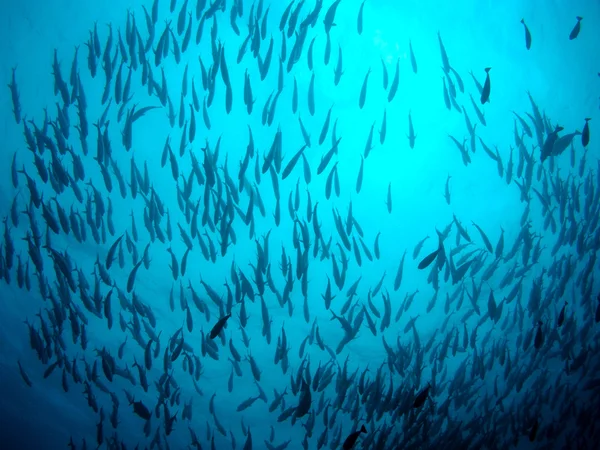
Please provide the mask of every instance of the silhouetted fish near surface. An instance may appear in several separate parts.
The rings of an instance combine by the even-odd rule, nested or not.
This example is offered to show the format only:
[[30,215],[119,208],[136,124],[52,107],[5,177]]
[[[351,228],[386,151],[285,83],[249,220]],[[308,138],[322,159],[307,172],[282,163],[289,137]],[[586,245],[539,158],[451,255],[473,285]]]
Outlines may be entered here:
[[585,149],[589,144],[590,138],[589,123],[588,123],[591,119],[592,118],[587,118],[586,117],[584,126],[581,135],[581,139],[582,145]]
[[581,23],[582,17],[578,16],[576,18],[577,21],[569,35],[569,40],[573,40],[577,38],[580,32],[581,27]]
[[361,35],[363,31],[363,15],[364,5],[366,0],[362,0],[364,1],[360,4],[357,20],[357,31],[359,35]]
[[210,339],[213,339],[218,336],[221,331],[226,325],[227,321],[231,316],[231,314],[228,314],[221,318],[220,318],[211,330],[209,335]]
[[23,380],[27,385],[27,386],[32,387],[33,384],[27,373],[26,373],[21,364],[20,361],[17,361],[20,374]]
[[436,250],[432,252],[422,259],[418,265],[418,269],[422,270],[426,268],[437,258],[439,251],[439,249]]
[[16,80],[16,66],[12,70],[12,76],[11,81],[8,85],[9,90],[10,89],[13,108],[13,113],[16,123],[19,124],[21,123],[21,110],[20,97]]
[[484,104],[489,101],[489,99],[491,88],[491,84],[490,80],[489,71],[492,69],[488,67],[489,68],[485,68],[486,76],[486,77],[481,93],[481,99],[480,97],[481,104]]
[[416,59],[413,49],[411,40],[409,40],[409,53],[411,64],[411,68],[412,66],[413,73],[417,74],[417,69],[418,71]]
[[523,25],[525,33],[525,42],[527,50],[529,50],[531,47],[531,35],[529,29],[524,20],[525,19],[521,19],[521,22]]
[[411,111],[409,111],[408,120],[408,127],[409,129],[407,137],[409,141],[409,145],[411,149],[414,149],[415,141],[417,136],[415,134],[412,119]]

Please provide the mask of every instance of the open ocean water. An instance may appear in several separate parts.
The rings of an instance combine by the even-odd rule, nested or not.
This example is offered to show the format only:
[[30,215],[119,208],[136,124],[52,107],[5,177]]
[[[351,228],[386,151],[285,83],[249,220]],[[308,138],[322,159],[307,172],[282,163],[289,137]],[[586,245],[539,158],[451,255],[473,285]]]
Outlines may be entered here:
[[221,0],[89,1],[4,2],[0,23],[1,234],[0,243],[0,449],[9,449],[530,449],[600,449],[600,261],[600,149],[597,143],[600,99],[600,3],[591,1],[545,1]]

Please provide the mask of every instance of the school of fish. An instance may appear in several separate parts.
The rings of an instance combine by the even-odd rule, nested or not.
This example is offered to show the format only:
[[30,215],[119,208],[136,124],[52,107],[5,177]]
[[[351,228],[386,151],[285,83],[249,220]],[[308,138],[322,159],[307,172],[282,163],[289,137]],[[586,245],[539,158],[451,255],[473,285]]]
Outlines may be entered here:
[[[156,0],[128,13],[123,24],[93,25],[88,40],[73,53],[55,49],[51,66],[56,106],[31,113],[21,110],[18,67],[13,68],[9,90],[15,122],[23,130],[23,147],[15,152],[9,169],[14,201],[5,207],[0,272],[4,282],[37,294],[40,313],[24,319],[23,332],[40,364],[14,363],[14,369],[31,389],[57,382],[65,392],[76,389],[97,418],[94,436],[73,432],[66,448],[85,448],[404,449],[598,448],[600,391],[600,292],[597,256],[600,245],[600,163],[590,131],[590,118],[581,117],[581,130],[565,130],[529,94],[530,110],[513,112],[514,145],[504,150],[478,136],[496,94],[491,67],[475,68],[466,84],[452,64],[438,32],[442,74],[438,96],[447,109],[465,117],[466,137],[449,135],[447,144],[468,167],[477,151],[486,156],[475,163],[497,165],[498,176],[520,195],[522,212],[519,230],[498,232],[451,213],[441,229],[425,229],[419,242],[402,242],[402,236],[386,236],[354,214],[352,201],[343,202],[342,191],[351,191],[358,203],[370,154],[386,144],[387,110],[377,128],[369,123],[360,161],[353,160],[355,184],[340,183],[341,162],[354,144],[337,134],[336,105],[323,104],[315,90],[315,77],[329,77],[337,88],[345,72],[342,56],[352,58],[351,49],[336,43],[336,15],[339,7],[356,17],[356,34],[363,34],[369,0],[292,0],[273,9],[265,0]],[[353,107],[361,111],[375,94],[393,104],[401,82],[400,58],[388,65],[382,58],[380,67],[364,67],[363,83],[353,89]],[[426,132],[419,134],[409,109],[405,131],[408,149],[417,152]],[[356,345],[369,334],[377,341],[372,360],[356,356]],[[402,274],[409,265],[424,275],[418,289],[407,292]],[[372,274],[371,264],[380,259],[390,260],[397,272]],[[412,40],[407,44],[409,71],[420,74]],[[393,182],[386,179],[385,208],[393,211]],[[300,340],[290,339],[301,320],[310,331]],[[280,121],[277,110],[291,110],[298,123]],[[391,255],[385,241],[395,240],[407,250]],[[424,333],[428,313],[445,319]],[[441,194],[451,208],[451,173]],[[523,19],[525,49],[532,48],[532,35]],[[169,282],[169,293],[152,286],[152,278]],[[579,37],[582,20],[579,16],[567,40]],[[236,405],[226,401],[237,393],[248,398]],[[426,304],[426,314],[413,313],[416,304]],[[323,47],[324,63],[312,56]]]

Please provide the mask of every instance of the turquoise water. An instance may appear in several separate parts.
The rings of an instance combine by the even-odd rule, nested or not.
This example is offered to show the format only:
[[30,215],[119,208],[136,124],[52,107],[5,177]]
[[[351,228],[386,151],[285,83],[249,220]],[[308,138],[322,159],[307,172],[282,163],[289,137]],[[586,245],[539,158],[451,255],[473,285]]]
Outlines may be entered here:
[[594,448],[598,335],[599,162],[595,135],[598,105],[598,6],[592,3],[520,4],[353,1],[328,2],[161,1],[157,2],[10,4],[2,18],[2,119],[4,176],[0,181],[3,218],[0,318],[2,443],[7,448],[62,448],[66,446],[151,448],[343,448],[345,439],[365,425],[353,448],[541,448]]

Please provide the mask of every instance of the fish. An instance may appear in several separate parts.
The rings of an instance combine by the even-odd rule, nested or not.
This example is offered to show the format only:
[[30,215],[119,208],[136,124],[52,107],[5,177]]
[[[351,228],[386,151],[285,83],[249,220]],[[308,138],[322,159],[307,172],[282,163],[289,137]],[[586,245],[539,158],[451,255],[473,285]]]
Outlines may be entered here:
[[419,392],[416,396],[413,402],[413,408],[417,409],[423,406],[425,402],[429,396],[429,392],[431,387],[431,385],[429,384]]
[[391,185],[391,181],[388,185],[386,201],[387,212],[391,214],[392,210],[392,204]]
[[539,424],[538,420],[535,420],[528,434],[528,438],[530,442],[534,442],[536,439],[537,434],[538,430]]
[[209,338],[212,339],[216,338],[220,333],[222,329],[226,326],[227,321],[231,316],[230,312],[218,320],[216,324],[214,325],[209,334]]
[[426,268],[433,263],[436,259],[437,258],[440,251],[441,250],[437,249],[436,250],[432,252],[425,257],[419,262],[418,267],[419,270],[422,270]]
[[360,430],[350,433],[344,441],[342,447],[344,450],[348,450],[353,449],[361,433],[367,433],[367,430],[363,423],[360,429]]
[[536,350],[538,350],[543,346],[544,342],[544,334],[542,329],[543,323],[544,322],[539,321],[538,324],[536,331],[534,342],[534,346]]
[[451,202],[450,183],[450,179],[453,178],[449,175],[448,174],[445,185],[444,197],[446,201],[446,202],[449,206]]
[[442,66],[443,70],[446,75],[449,73],[450,69],[450,65],[448,56],[439,31],[438,32],[437,34],[438,38],[438,42],[440,47],[440,51],[442,60]]
[[429,236],[426,236],[426,237],[420,240],[415,247],[413,251],[413,256],[412,254],[413,260],[416,260],[426,240],[429,239]]
[[132,401],[129,405],[133,405],[133,409],[134,413],[144,420],[149,421],[151,417],[151,413],[147,407],[140,401]]
[[409,38],[409,52],[411,64],[411,67],[414,74],[417,74],[417,69],[418,71],[416,59],[414,53],[411,40]]
[[480,234],[485,246],[490,253],[494,252],[492,245],[488,237],[487,236],[479,226],[474,222],[472,222],[473,226],[478,230]]
[[17,361],[20,374],[24,382],[25,382],[28,387],[32,387],[34,385],[33,384],[30,378],[26,372],[25,371],[20,362],[21,361]]
[[573,40],[577,38],[580,32],[581,26],[581,21],[583,18],[577,15],[576,19],[577,21],[570,33],[569,36],[569,40]]
[[12,73],[11,82],[7,85],[11,93],[11,97],[13,114],[16,124],[20,124],[22,119],[21,114],[21,108],[20,97],[16,80],[16,71],[17,67],[12,67]]
[[412,120],[411,111],[409,111],[408,119],[409,127],[409,131],[407,137],[409,141],[409,145],[411,149],[415,149],[414,148],[415,141],[417,136],[415,134]]
[[[396,95],[399,83],[399,58],[396,62],[396,66],[394,76],[391,83],[387,99],[390,104],[395,97],[395,95]],[[384,80],[384,84],[387,84],[385,80],[387,80],[387,71],[383,73],[385,73]]]
[[125,235],[123,234],[117,238],[114,243],[110,247],[106,257],[105,266],[107,270],[110,269],[111,265],[115,258],[114,256],[118,246]]
[[480,100],[482,105],[489,101],[489,99],[491,88],[491,84],[489,75],[490,67],[486,67],[485,70],[486,74],[486,78],[481,92],[481,96]]
[[364,106],[366,99],[368,80],[369,76],[371,72],[371,68],[369,68],[364,78],[359,97],[359,107],[361,110]]
[[581,142],[583,147],[585,148],[589,145],[590,137],[589,126],[589,122],[592,118],[587,118],[586,117],[585,122],[583,129],[581,133]]
[[364,8],[365,0],[363,0],[359,8],[357,20],[357,31],[359,35],[361,35],[363,31],[363,12]]
[[129,275],[127,283],[127,291],[129,294],[133,290],[133,286],[135,282],[136,275],[139,268],[143,261],[143,259],[141,260],[135,264]]
[[523,24],[525,35],[525,41],[526,49],[529,50],[530,50],[531,46],[531,35],[527,25],[526,24],[524,20],[525,19],[521,19],[521,24]]
[[389,81],[389,75],[388,73],[386,64],[383,58],[381,58],[383,83],[383,89],[386,90],[387,90]]
[[563,130],[563,127],[557,125],[552,132],[548,133],[548,135],[542,146],[540,158],[542,162],[552,155],[553,149],[555,144],[559,137],[558,133]]
[[569,302],[565,302],[558,316],[557,321],[557,326],[560,327],[563,325],[565,318],[565,310],[568,303]]

